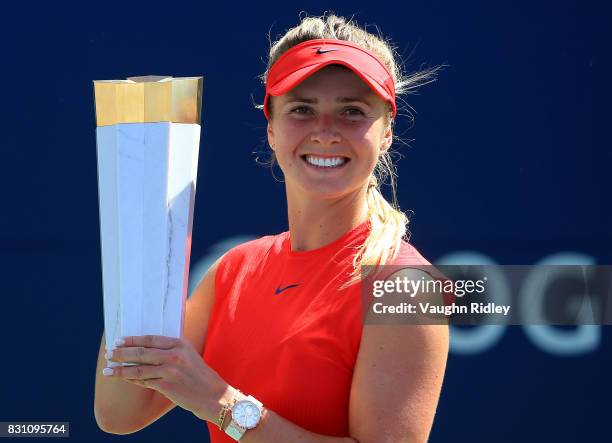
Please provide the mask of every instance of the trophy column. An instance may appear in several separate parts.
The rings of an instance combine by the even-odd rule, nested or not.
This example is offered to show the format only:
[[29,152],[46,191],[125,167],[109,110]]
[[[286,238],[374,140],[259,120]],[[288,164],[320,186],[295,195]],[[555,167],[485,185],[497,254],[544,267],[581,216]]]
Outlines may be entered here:
[[[150,334],[181,337],[187,292],[200,131],[202,77],[179,78],[147,76],[129,78],[125,80],[94,81],[101,241],[104,317],[107,350],[114,349],[115,340],[121,336]],[[122,363],[108,361],[108,366],[118,366]]]

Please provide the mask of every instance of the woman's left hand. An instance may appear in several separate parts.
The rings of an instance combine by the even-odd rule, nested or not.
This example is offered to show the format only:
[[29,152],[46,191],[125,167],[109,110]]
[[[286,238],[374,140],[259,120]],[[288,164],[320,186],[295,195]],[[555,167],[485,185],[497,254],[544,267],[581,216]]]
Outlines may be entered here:
[[155,335],[122,337],[125,342],[117,345],[110,356],[107,352],[106,358],[113,361],[139,363],[134,366],[114,366],[112,377],[117,377],[140,386],[157,390],[177,405],[192,412],[201,419],[209,421],[216,420],[223,398],[227,396],[229,385],[211,368],[205,363],[192,344],[186,339]]

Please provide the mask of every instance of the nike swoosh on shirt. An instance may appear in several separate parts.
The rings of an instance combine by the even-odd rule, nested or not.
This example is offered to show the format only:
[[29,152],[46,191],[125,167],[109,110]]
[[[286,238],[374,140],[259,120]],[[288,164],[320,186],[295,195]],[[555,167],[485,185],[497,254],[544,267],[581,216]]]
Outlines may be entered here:
[[286,290],[300,285],[298,284],[293,284],[286,286],[283,288],[280,287],[280,286],[276,289],[275,294],[277,295]]

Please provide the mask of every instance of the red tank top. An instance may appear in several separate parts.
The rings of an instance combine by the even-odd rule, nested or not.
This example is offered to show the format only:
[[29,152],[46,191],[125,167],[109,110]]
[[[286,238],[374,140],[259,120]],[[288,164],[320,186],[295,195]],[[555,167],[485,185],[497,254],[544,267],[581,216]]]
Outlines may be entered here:
[[[342,290],[338,289],[351,272],[355,248],[366,239],[370,226],[366,221],[325,246],[309,251],[291,251],[290,232],[267,236],[241,244],[228,251],[216,270],[214,304],[209,323],[203,358],[226,382],[261,401],[265,407],[299,426],[316,433],[333,436],[348,436],[349,393],[362,330],[360,282]],[[402,241],[401,251],[393,263],[418,267],[430,265],[411,244]],[[233,441],[213,423],[207,422],[212,443],[229,443]]]

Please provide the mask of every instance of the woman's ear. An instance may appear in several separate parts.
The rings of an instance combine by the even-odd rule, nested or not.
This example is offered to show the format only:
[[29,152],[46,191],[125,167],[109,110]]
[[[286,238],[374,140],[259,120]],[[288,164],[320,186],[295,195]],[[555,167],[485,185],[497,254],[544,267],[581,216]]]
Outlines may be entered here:
[[268,121],[267,128],[267,133],[268,143],[272,150],[274,150],[274,135],[271,123],[272,122]]
[[384,154],[390,147],[393,141],[393,133],[392,126],[390,123],[387,127],[383,136],[383,138],[380,151],[380,155]]

